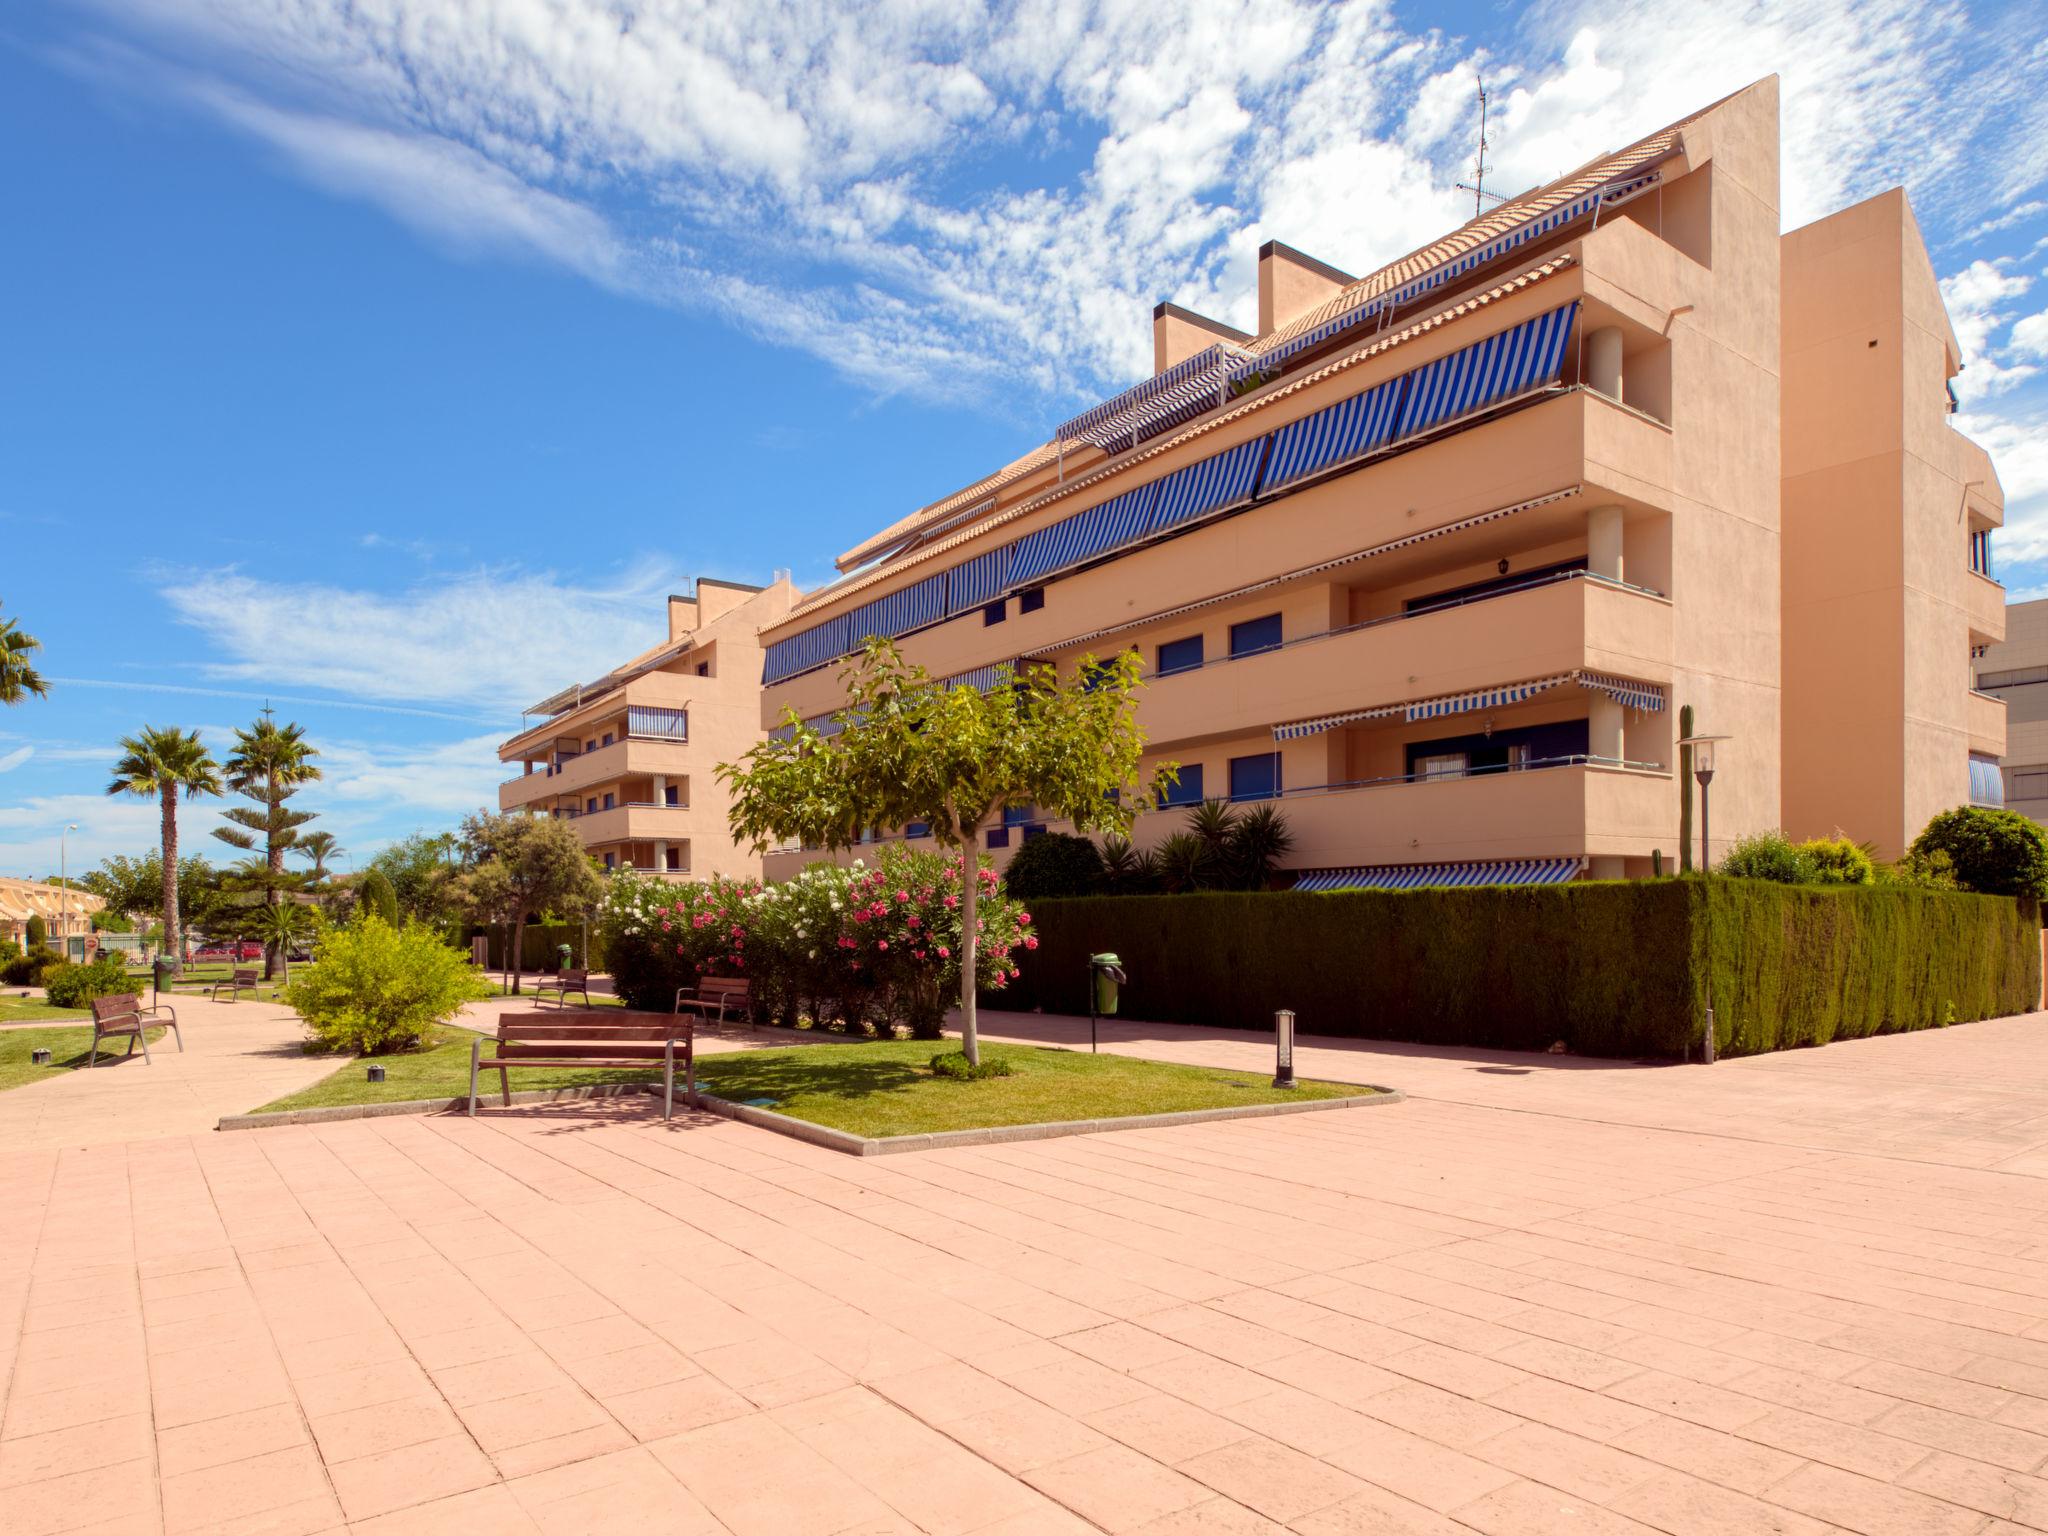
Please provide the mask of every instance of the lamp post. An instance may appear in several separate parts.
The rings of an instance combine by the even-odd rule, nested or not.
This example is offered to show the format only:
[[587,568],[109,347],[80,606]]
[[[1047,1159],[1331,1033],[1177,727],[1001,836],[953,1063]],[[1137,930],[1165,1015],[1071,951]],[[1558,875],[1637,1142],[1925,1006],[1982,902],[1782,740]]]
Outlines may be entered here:
[[60,835],[60,907],[65,956],[69,959],[69,929],[71,920],[68,877],[68,832],[79,829],[77,824],[67,824]]
[[1704,873],[1710,869],[1709,846],[1709,787],[1715,772],[1715,744],[1731,739],[1724,735],[1697,735],[1679,739],[1678,746],[1693,748],[1694,777],[1701,789],[1701,818],[1700,869]]

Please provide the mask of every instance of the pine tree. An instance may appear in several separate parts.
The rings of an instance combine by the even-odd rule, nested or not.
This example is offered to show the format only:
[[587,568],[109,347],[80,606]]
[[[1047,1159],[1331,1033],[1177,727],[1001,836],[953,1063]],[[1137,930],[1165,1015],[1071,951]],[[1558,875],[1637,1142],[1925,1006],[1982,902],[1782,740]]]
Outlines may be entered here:
[[[321,770],[310,761],[320,754],[305,741],[303,729],[297,723],[277,726],[268,707],[252,728],[236,732],[236,744],[223,765],[228,786],[253,804],[233,807],[222,813],[232,825],[216,829],[213,835],[239,850],[262,853],[261,869],[250,869],[251,881],[261,889],[263,906],[275,907],[308,883],[305,874],[286,870],[283,860],[299,839],[299,829],[316,818],[315,813],[292,810],[286,802],[306,784],[321,779]],[[278,959],[277,943],[265,943],[265,979],[274,976]]]

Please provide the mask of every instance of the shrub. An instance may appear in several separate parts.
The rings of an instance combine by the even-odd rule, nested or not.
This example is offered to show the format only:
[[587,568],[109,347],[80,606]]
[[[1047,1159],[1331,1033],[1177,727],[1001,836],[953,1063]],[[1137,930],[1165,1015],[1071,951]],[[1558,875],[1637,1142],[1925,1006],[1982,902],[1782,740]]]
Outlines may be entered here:
[[975,1081],[1012,1075],[1012,1068],[1006,1057],[991,1054],[978,1064],[970,1063],[963,1051],[935,1054],[930,1061],[931,1070],[937,1076],[960,1081]]
[[20,986],[35,986],[41,983],[46,969],[62,962],[62,957],[56,949],[47,946],[37,947],[32,946],[26,953],[20,954],[0,965],[0,984]]
[[1935,815],[1915,840],[1911,852],[1916,855],[1947,854],[1957,881],[1965,889],[1985,894],[2040,897],[2048,896],[2048,832],[2027,816],[2015,811],[1972,806],[1955,808]]
[[21,953],[21,945],[13,939],[0,939],[0,965],[17,958]]
[[453,1018],[465,1004],[492,996],[491,986],[462,953],[450,947],[435,929],[415,921],[397,929],[367,908],[350,924],[331,928],[319,939],[312,964],[302,969],[280,993],[282,1000],[300,1014],[313,1038],[323,1047],[368,1055],[416,1049],[428,1042],[435,1028]]
[[1762,880],[1785,884],[1811,884],[1816,878],[1815,866],[1800,847],[1795,847],[1780,831],[1772,830],[1750,835],[1737,841],[1723,860],[1718,872],[1730,878]]
[[1956,890],[1961,888],[1955,877],[1953,864],[1946,852],[1937,849],[1929,852],[1910,851],[1896,863],[1880,867],[1878,873],[1881,882],[1927,889]]
[[43,970],[42,981],[49,1002],[53,1007],[84,1008],[95,998],[135,991],[135,986],[129,980],[124,959],[118,953],[102,956],[89,964],[79,965],[60,960],[50,964]]
[[1032,900],[1097,894],[1104,882],[1103,856],[1091,839],[1068,833],[1049,832],[1026,840],[1013,856],[1003,875],[1005,888],[1017,899]]
[[1841,885],[1867,885],[1876,882],[1875,865],[1866,849],[1839,833],[1835,837],[1815,839],[1798,844],[1795,851],[1807,862],[1814,883]]
[[1085,1015],[1088,953],[1115,950],[1127,974],[1122,1013],[1137,1020],[1270,1030],[1275,1009],[1294,1009],[1303,1032],[1539,1051],[1560,1038],[1585,1055],[1675,1055],[1697,1047],[1710,1001],[1722,1052],[1740,1054],[1925,1027],[1948,1018],[1976,1019],[2031,1010],[2040,992],[2038,916],[2030,903],[1893,885],[1793,887],[1758,881],[1720,879],[1326,893],[1206,893],[1194,896],[1052,900],[1034,907],[1039,947],[1025,956],[1013,1006]]
[[395,890],[389,878],[379,869],[371,868],[363,876],[357,893],[360,909],[377,914],[387,926],[395,930],[400,926],[398,903]]
[[33,914],[27,919],[26,930],[26,949],[32,952],[47,946],[47,925],[45,919],[39,914]]

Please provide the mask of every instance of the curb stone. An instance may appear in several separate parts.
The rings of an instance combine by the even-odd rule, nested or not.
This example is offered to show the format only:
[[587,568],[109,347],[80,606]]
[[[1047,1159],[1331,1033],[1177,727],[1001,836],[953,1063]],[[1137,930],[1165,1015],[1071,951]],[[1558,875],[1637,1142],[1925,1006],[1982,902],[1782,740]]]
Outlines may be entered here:
[[[1150,1114],[869,1138],[700,1092],[699,1107],[705,1112],[779,1133],[826,1149],[862,1157],[1060,1138],[1081,1135],[1394,1104],[1405,1101],[1400,1090],[1377,1089],[1345,1097]],[[466,1097],[349,1105],[221,1117],[217,1130],[246,1130],[402,1115],[461,1114],[468,1110]],[[658,1085],[618,1084],[513,1093],[514,1106],[657,1093]]]

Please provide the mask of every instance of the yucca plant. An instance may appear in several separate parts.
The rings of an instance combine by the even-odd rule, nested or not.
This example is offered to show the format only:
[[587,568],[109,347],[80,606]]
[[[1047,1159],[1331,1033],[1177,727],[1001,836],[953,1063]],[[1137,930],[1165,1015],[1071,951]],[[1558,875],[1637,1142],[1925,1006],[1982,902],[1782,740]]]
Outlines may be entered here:
[[1179,894],[1202,890],[1212,885],[1220,869],[1218,856],[1209,843],[1191,830],[1170,834],[1159,846],[1154,855],[1159,881],[1168,893]]
[[1295,843],[1283,813],[1274,804],[1263,803],[1239,814],[1229,836],[1225,857],[1237,884],[1246,890],[1263,890],[1269,885],[1279,860],[1294,848]]

